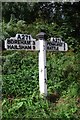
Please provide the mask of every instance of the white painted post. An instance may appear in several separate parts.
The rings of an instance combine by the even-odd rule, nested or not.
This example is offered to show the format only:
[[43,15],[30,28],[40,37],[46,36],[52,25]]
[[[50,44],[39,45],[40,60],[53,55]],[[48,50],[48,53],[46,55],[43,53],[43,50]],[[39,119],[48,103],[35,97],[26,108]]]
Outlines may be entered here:
[[47,74],[46,61],[46,44],[45,37],[45,33],[42,32],[37,35],[37,36],[39,40],[39,50],[40,48],[39,55],[39,84],[40,94],[44,96],[47,96]]

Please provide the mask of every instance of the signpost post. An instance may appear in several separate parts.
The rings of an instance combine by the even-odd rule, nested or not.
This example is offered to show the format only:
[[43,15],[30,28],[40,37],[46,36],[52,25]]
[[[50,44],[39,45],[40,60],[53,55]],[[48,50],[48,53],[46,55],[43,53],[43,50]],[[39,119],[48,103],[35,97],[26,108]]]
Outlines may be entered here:
[[46,44],[45,37],[45,33],[41,32],[41,33],[37,35],[37,36],[39,40],[39,50],[40,48],[39,53],[39,88],[40,86],[39,90],[40,88],[40,94],[44,96],[47,96],[47,74],[46,61]]
[[45,39],[46,34],[43,32],[42,32],[37,35],[38,39],[38,41],[35,40],[37,39],[33,39],[31,35],[23,34],[16,34],[16,36],[15,37],[7,38],[5,41],[5,48],[8,50],[20,50],[35,51],[39,51],[39,84],[40,94],[44,96],[47,96],[47,74],[46,59],[46,51],[67,51],[68,49],[67,43],[65,43],[65,42],[60,39],[62,38],[53,38],[52,36],[50,41],[46,41],[46,37]]

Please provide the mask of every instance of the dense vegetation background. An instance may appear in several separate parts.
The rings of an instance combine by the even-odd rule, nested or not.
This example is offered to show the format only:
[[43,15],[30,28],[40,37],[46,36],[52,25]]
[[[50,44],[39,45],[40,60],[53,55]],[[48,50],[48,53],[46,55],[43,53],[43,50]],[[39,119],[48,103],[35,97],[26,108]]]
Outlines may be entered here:
[[61,37],[64,41],[68,43],[69,49],[66,53],[60,52],[47,52],[47,60],[48,86],[48,97],[44,99],[39,96],[38,62],[38,52],[16,51],[3,51],[1,54],[0,60],[2,61],[2,65],[1,63],[3,77],[1,78],[3,79],[2,90],[3,97],[2,102],[2,111],[3,111],[2,115],[3,119],[9,120],[10,119],[16,119],[35,118],[40,117],[38,118],[43,118],[66,119],[64,120],[71,119],[80,119],[80,80],[80,39],[80,2],[70,3],[61,3],[63,2],[57,3],[58,2],[52,3],[47,2],[45,3],[22,3],[14,2],[12,3],[3,3],[2,6],[2,23],[0,23],[0,25],[2,28],[2,37],[1,35],[2,40],[4,40],[8,37],[12,37],[16,35],[16,33],[22,33],[31,34],[33,38],[36,38],[36,34],[37,34],[41,31],[39,30],[44,30],[48,37],[48,41],[51,36],[56,37]]

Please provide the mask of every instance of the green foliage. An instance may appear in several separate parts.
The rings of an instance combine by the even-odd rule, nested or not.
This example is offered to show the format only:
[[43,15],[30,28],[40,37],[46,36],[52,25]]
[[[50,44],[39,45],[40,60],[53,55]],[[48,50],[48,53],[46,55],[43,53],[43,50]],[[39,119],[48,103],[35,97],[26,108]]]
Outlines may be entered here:
[[46,98],[44,99],[39,96],[39,92],[38,69],[38,57],[37,53],[33,52],[19,51],[9,52],[11,51],[5,51],[1,54],[3,54],[2,58],[3,62],[3,68],[2,66],[3,74],[3,90],[2,88],[3,94],[3,101],[2,105],[3,109],[3,120],[4,118],[8,119],[19,118],[23,119],[30,118],[43,118],[43,117],[47,118],[60,119],[58,118],[65,119],[78,119],[80,116],[76,114],[79,112],[79,108],[77,106],[77,98],[79,95],[80,90],[79,75],[79,59],[79,55],[72,52],[71,51],[66,53],[56,53],[48,52],[47,55],[47,61],[48,85],[48,94],[51,94],[55,92],[53,91],[57,91],[59,93],[60,97],[56,102],[57,103],[52,103],[48,100]]
[[[3,65],[3,75],[4,73],[3,79],[4,81],[3,92],[4,90],[3,94],[5,94],[7,90],[8,93],[6,94],[7,96],[10,92],[11,97],[12,95],[15,96],[19,96],[23,95],[21,96],[28,94],[26,93],[31,94],[32,94],[33,90],[36,90],[37,89],[38,79],[38,67],[36,66],[37,62],[37,57],[35,57],[35,53],[33,57],[32,58],[32,53],[31,55],[27,55],[30,53],[27,53],[23,54],[24,51],[20,52],[22,53],[15,52],[14,54],[6,56],[5,59],[6,59]],[[32,88],[30,88],[30,87],[32,83]],[[13,86],[10,88],[11,84]],[[32,68],[32,69],[29,68],[33,67]],[[23,60],[22,58],[23,55]],[[9,87],[10,89],[8,89]],[[20,92],[21,91],[23,92]]]
[[[76,119],[76,117],[74,115],[77,110],[77,107],[75,103],[75,100],[71,98],[68,99],[66,100],[64,99],[64,103],[62,102],[62,103],[59,103],[57,104],[57,111],[59,114],[58,115],[58,117],[67,120],[67,119]],[[67,101],[67,102],[66,101]],[[66,102],[66,103],[65,102]]]

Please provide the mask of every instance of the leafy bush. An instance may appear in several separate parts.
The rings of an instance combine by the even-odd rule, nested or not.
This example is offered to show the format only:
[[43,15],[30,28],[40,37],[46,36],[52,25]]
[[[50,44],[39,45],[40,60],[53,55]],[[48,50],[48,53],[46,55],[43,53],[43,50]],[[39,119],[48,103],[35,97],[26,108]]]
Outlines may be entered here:
[[9,119],[9,118],[13,119],[14,118],[27,118],[32,117],[30,118],[37,117],[42,118],[40,117],[59,119],[59,118],[64,119],[78,119],[80,116],[79,114],[77,117],[77,113],[79,113],[79,109],[77,106],[77,98],[79,95],[80,88],[79,75],[79,54],[75,54],[72,52],[60,53],[56,53],[48,52],[47,55],[47,65],[48,81],[47,79],[48,85],[48,94],[52,94],[56,91],[59,93],[60,97],[56,102],[57,103],[52,103],[48,100],[46,99],[42,99],[39,95],[39,84],[38,77],[39,79],[38,72],[38,54],[34,52],[18,51],[11,52],[9,51],[5,51],[1,54],[3,54],[2,58],[3,62],[3,69],[2,67],[3,73],[3,87],[2,91],[3,95],[3,118]]
[[[38,69],[37,71],[38,67],[36,65],[37,61],[37,57],[36,59],[32,59],[36,57],[34,55],[32,58],[32,54],[28,56],[27,57],[27,53],[26,56],[21,54],[23,54],[23,52],[21,53],[15,52],[14,54],[7,56],[6,55],[6,59],[3,65],[3,75],[4,73],[3,79],[4,83],[3,90],[3,94],[5,94],[5,92],[7,96],[9,94],[13,96],[18,96],[25,95],[29,92],[31,95],[31,91],[33,91],[33,89],[36,89],[38,82]],[[32,90],[30,90],[31,89],[30,87],[32,84]],[[23,58],[22,60],[22,56],[24,56]],[[22,88],[22,92],[20,92],[21,90]],[[29,68],[33,67],[32,68],[32,69]],[[13,87],[10,87],[11,86]],[[7,90],[7,93],[6,92]]]

